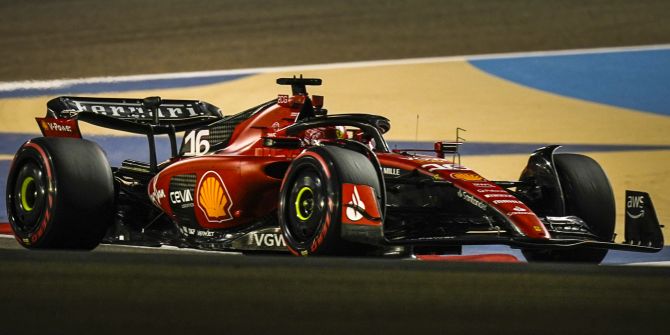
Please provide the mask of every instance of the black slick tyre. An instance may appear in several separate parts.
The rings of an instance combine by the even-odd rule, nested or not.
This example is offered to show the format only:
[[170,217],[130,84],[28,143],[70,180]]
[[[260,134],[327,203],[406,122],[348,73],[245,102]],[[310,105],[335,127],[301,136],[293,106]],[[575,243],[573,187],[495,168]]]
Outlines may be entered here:
[[113,217],[114,201],[114,189],[112,172],[104,154],[98,145],[92,142],[80,139],[43,137],[31,140],[20,147],[13,161],[7,182],[6,197],[8,217],[16,238],[23,247],[34,249],[93,249],[100,243]]
[[280,190],[279,223],[285,241],[290,252],[297,256],[320,255],[360,255],[367,251],[367,246],[342,239],[341,235],[342,195],[342,182],[369,185],[376,190],[380,190],[380,183],[374,166],[366,156],[356,151],[334,146],[321,146],[308,149],[292,162],[285,176]]
[[[577,154],[561,153],[554,155],[555,166],[560,182],[566,208],[566,214],[576,216],[584,220],[592,232],[602,241],[612,241],[615,227],[615,202],[613,192],[605,172],[596,161],[589,157]],[[567,250],[524,250],[523,253],[528,261],[550,261],[600,263],[605,257],[608,249],[580,248]]]

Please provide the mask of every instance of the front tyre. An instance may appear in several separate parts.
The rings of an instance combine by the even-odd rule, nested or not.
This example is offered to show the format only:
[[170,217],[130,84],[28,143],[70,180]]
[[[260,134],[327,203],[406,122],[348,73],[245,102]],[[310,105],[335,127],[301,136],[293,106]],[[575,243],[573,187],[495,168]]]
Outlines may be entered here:
[[24,247],[34,249],[93,249],[100,243],[113,217],[114,191],[112,172],[103,152],[95,143],[86,140],[65,138],[35,138],[21,146],[16,154],[9,174],[6,192],[7,210],[10,223],[18,242]]
[[[615,227],[615,202],[613,192],[605,172],[596,161],[589,157],[577,154],[562,153],[554,155],[554,161],[565,202],[566,214],[576,216],[584,220],[592,232],[602,241],[612,241]],[[550,261],[600,263],[605,257],[608,249],[601,249],[581,248],[568,250],[523,250],[524,255],[528,261]]]
[[331,173],[329,166],[320,164],[320,158],[313,155],[306,155],[295,161],[287,177],[286,187],[282,189],[282,199],[285,199],[283,217],[285,236],[288,246],[292,253],[305,256],[317,252],[324,254],[332,253],[336,246],[338,238],[332,226],[339,206],[339,194],[337,185],[328,177]]
[[[366,245],[349,241],[342,238],[342,183],[370,186],[380,196],[381,184],[377,170],[368,157],[356,151],[329,145],[309,149],[293,161],[284,178],[280,192],[280,200],[278,216],[284,239],[290,252],[298,256],[318,255],[358,255],[366,253],[370,248]],[[374,204],[378,208],[382,207],[378,204]]]

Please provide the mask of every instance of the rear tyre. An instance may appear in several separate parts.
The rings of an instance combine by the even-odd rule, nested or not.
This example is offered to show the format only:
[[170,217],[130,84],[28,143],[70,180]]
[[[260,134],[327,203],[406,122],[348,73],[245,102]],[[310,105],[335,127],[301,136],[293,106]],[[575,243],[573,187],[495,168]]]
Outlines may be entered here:
[[19,243],[29,249],[93,249],[99,244],[113,218],[114,192],[112,171],[103,152],[95,143],[81,139],[61,138],[35,138],[21,146],[14,158],[8,179],[6,194],[8,216],[12,228]]
[[362,154],[354,151],[334,146],[313,147],[293,161],[286,174],[280,191],[279,222],[288,249],[295,255],[301,256],[316,255],[356,255],[365,254],[369,248],[365,245],[344,240],[341,236],[342,194],[342,183],[349,183],[369,185],[376,190],[381,189],[375,168],[368,158]]
[[[612,189],[605,173],[598,163],[590,157],[577,154],[562,153],[554,155],[555,166],[559,178],[566,207],[566,214],[579,217],[586,222],[593,233],[598,236],[601,241],[612,241],[615,227],[615,202]],[[550,261],[600,263],[607,254],[608,249],[589,249],[582,248],[567,250],[523,250],[524,255],[528,261]]]

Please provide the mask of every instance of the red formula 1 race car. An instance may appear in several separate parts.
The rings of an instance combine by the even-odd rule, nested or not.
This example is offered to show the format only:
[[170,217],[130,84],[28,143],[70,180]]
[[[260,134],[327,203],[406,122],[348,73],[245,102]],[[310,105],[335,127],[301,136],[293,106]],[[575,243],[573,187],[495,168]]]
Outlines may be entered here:
[[[500,244],[520,248],[529,260],[547,260],[601,262],[609,249],[655,252],[663,247],[663,236],[647,193],[629,193],[630,211],[638,211],[627,216],[626,243],[614,244],[615,208],[613,194],[605,173],[595,161],[579,154],[555,153],[557,146],[542,147],[532,154],[518,181],[490,181],[451,158],[457,156],[460,143],[435,142],[434,155],[417,155],[418,150],[390,150],[382,135],[390,129],[389,120],[381,116],[362,114],[327,115],[321,96],[309,96],[306,86],[322,84],[320,79],[279,78],[277,84],[291,86],[293,95],[284,95],[237,114],[223,117],[219,109],[205,102],[181,100],[62,97],[48,101],[46,117],[36,119],[45,137],[34,138],[20,147],[11,166],[7,189],[7,212],[18,242],[28,248],[94,249],[100,242],[151,245],[168,245],[217,250],[260,251],[288,251],[296,255],[363,255],[410,256],[414,254],[458,252],[463,245]],[[117,167],[111,167],[99,145],[81,138],[78,121],[148,136],[150,162],[127,160]],[[156,162],[155,135],[168,135],[173,157],[162,163]],[[185,132],[179,151],[176,138],[177,132]]]

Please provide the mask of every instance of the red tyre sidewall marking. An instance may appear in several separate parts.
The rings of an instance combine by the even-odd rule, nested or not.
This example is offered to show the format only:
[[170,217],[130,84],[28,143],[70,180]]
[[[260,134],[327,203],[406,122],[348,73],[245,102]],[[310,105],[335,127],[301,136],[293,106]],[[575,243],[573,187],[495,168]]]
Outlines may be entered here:
[[[325,218],[325,220],[319,235],[312,243],[310,247],[303,251],[307,251],[309,253],[314,253],[323,242],[330,226],[332,220],[331,215],[333,212],[334,204],[333,200],[330,196],[328,199],[328,208],[329,210]],[[296,160],[304,156],[309,156],[315,159],[321,166],[323,171],[328,179],[330,179],[331,175],[329,168],[322,156],[311,151],[306,151],[301,155],[296,158]],[[299,251],[294,249],[288,244],[287,245],[288,250],[293,254],[297,256],[308,256],[303,254]],[[287,175],[291,172],[292,168],[288,168]],[[284,180],[280,188],[283,189],[284,185]]]
[[[289,243],[286,243],[287,248],[289,251],[291,253],[296,256],[301,256],[299,252],[291,247]],[[284,193],[283,191],[286,183],[286,179],[284,178],[280,186],[280,196]],[[293,168],[291,165],[285,174],[288,175],[292,172]],[[282,217],[284,214],[286,213],[282,213]],[[287,240],[288,242],[288,238],[284,238]]]
[[[308,252],[312,253],[316,252],[319,247],[323,242],[327,234],[331,224],[332,218],[332,213],[334,213],[334,202],[331,196],[329,194],[328,201],[328,209],[327,214],[325,218],[320,232],[316,239],[312,243],[312,244]],[[326,162],[321,155],[308,151],[304,155],[312,157],[318,161],[322,168],[322,170],[325,174],[327,179],[330,180],[331,176],[330,170]]]
[[[42,218],[42,221],[35,232],[28,233],[26,237],[30,242],[27,246],[33,245],[43,237],[49,222],[52,216],[51,212],[53,205],[53,197],[52,190],[54,190],[53,184],[54,182],[51,168],[48,157],[42,147],[32,142],[25,143],[23,148],[31,148],[37,151],[42,159],[43,166],[45,167],[47,174],[48,187],[47,192],[47,200],[45,212]],[[15,232],[15,237],[20,244],[25,245],[27,244]]]

